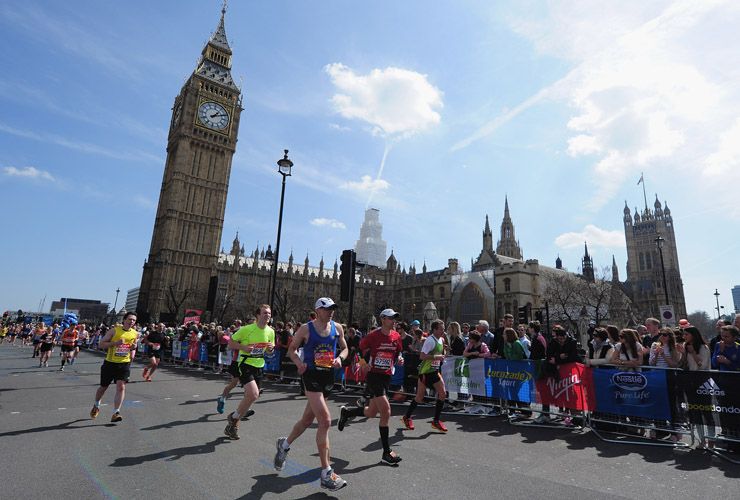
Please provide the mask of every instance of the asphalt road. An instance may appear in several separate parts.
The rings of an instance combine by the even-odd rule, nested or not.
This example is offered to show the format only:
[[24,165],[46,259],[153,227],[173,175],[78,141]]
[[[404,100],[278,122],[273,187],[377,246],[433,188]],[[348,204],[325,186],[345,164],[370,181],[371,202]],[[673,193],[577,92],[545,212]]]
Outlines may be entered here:
[[[351,422],[341,434],[334,426],[330,433],[333,467],[350,485],[333,494],[319,488],[319,465],[312,428],[294,443],[283,471],[278,474],[272,467],[276,438],[287,434],[306,404],[296,387],[265,383],[265,391],[254,407],[256,414],[240,425],[241,440],[231,441],[224,436],[225,416],[215,412],[215,400],[225,382],[217,376],[178,368],[159,370],[151,384],[141,381],[141,365],[134,364],[122,414],[123,422],[111,424],[113,386],[105,396],[100,417],[92,421],[88,415],[99,380],[100,354],[83,352],[76,364],[59,373],[58,349],[52,355],[50,368],[38,368],[29,347],[0,345],[0,456],[2,460],[2,498],[189,498],[393,498],[504,498],[508,499],[555,498],[659,498],[664,499],[737,498],[740,467],[703,452],[605,443],[589,432],[514,427],[499,417],[448,415],[446,436],[430,428],[431,409],[418,409],[415,431],[401,431],[401,407],[395,406],[391,426],[391,443],[404,460],[397,468],[381,464],[377,420]],[[340,405],[353,400],[336,396],[329,404],[336,423]],[[226,406],[233,411],[239,398],[236,390]]]

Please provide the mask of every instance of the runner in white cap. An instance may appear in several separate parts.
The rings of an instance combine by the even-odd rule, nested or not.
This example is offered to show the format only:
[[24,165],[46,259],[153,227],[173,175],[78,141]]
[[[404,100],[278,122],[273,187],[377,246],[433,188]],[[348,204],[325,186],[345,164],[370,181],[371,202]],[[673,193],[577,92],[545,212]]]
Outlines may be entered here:
[[[302,416],[295,424],[289,436],[279,438],[276,444],[277,450],[274,460],[274,469],[281,471],[291,445],[315,420],[318,424],[316,439],[321,466],[321,487],[333,491],[343,488],[348,483],[334,472],[329,463],[330,458],[328,432],[331,425],[331,417],[326,399],[334,385],[334,369],[341,367],[348,354],[342,326],[332,320],[334,312],[337,306],[331,298],[324,297],[317,300],[315,306],[317,318],[301,326],[297,331],[288,349],[288,355],[297,367],[305,388],[305,393],[308,400]],[[301,360],[296,351],[303,344],[304,360]]]
[[364,416],[368,418],[373,418],[379,415],[379,431],[383,450],[382,461],[391,465],[396,465],[402,460],[389,446],[389,422],[391,414],[391,407],[387,396],[394,364],[404,365],[401,355],[403,348],[400,334],[394,330],[395,321],[400,315],[392,309],[385,309],[380,313],[381,327],[371,332],[360,341],[360,350],[364,355],[361,362],[362,369],[368,372],[366,382],[371,398],[368,406],[363,408],[349,408],[342,405],[337,427],[339,431],[343,430],[348,420],[357,416]]

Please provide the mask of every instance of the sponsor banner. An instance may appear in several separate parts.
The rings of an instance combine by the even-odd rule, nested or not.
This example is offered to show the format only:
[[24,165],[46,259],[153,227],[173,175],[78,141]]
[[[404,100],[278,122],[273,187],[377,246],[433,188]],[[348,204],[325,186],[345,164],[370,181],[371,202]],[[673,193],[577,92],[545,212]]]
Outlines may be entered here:
[[592,370],[593,384],[596,401],[596,411],[621,415],[664,420],[671,420],[671,410],[669,402],[667,382],[667,374],[665,370],[658,370],[638,372],[625,372],[615,369],[598,368]]
[[486,362],[491,360],[479,359],[470,359],[459,356],[451,356],[446,358],[441,368],[442,376],[448,391],[483,396],[490,395],[491,390],[490,383],[486,377]]
[[202,362],[207,363],[208,361],[208,347],[206,343],[200,343],[199,361]]
[[740,372],[702,371],[680,371],[676,373],[678,387],[683,388],[687,400],[681,403],[681,410],[689,410],[690,417],[693,423],[701,423],[702,415],[717,415],[723,428],[733,428],[740,431]]
[[501,359],[487,360],[486,367],[486,377],[490,380],[491,392],[490,397],[499,398],[511,401],[517,401],[527,403],[532,402],[535,385],[534,384],[535,377],[533,364],[527,361],[517,361]]
[[177,340],[173,340],[172,345],[172,357],[175,359],[180,359],[181,353],[181,341]]
[[187,341],[181,341],[180,344],[181,349],[180,352],[180,359],[184,360],[188,360],[190,347],[189,349],[189,341],[185,340]]
[[279,349],[274,349],[272,354],[265,353],[264,357],[265,363],[263,371],[269,373],[279,373],[281,368],[281,355]]
[[405,371],[404,366],[399,366],[398,364],[394,364],[393,371],[391,377],[390,385],[397,386],[403,385],[403,383],[405,376]]
[[558,366],[558,377],[548,377],[536,381],[537,394],[539,403],[577,410],[589,411],[593,410],[595,406],[592,375],[592,370],[588,369],[581,363],[570,363]]
[[183,326],[185,326],[192,322],[196,324],[201,324],[201,316],[203,312],[202,310],[189,309],[185,311],[185,316],[183,320]]

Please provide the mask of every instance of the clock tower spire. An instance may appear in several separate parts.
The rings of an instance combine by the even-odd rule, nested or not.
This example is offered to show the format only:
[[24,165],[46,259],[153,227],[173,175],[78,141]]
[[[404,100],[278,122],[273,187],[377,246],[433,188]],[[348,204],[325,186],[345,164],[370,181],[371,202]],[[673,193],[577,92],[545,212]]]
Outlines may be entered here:
[[196,67],[174,100],[167,144],[167,155],[149,255],[144,266],[137,309],[141,321],[167,320],[172,322],[181,320],[186,309],[206,310],[209,281],[216,264],[222,236],[223,224],[232,160],[236,147],[242,100],[240,90],[231,77],[232,51],[226,36],[225,23],[226,5],[224,1],[218,26],[203,48]]

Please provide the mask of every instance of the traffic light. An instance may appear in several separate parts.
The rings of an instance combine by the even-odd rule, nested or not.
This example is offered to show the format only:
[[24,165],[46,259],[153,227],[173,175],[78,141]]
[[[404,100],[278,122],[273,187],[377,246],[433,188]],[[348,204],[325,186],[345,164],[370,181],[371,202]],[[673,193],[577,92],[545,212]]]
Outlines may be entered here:
[[527,308],[528,307],[524,306],[518,308],[518,323],[521,324],[527,324],[528,322],[528,313]]
[[343,250],[341,257],[341,262],[340,269],[341,273],[340,280],[340,301],[350,301],[351,289],[354,284],[355,278],[355,274],[356,254],[354,250]]
[[535,311],[535,320],[539,321],[541,324],[544,323],[543,314],[544,313],[540,310],[536,310],[538,311]]

